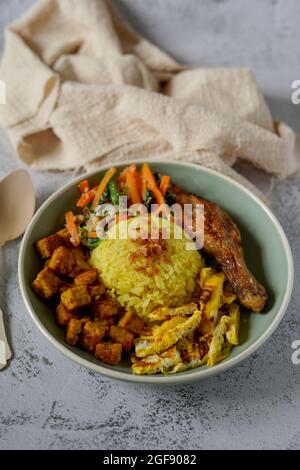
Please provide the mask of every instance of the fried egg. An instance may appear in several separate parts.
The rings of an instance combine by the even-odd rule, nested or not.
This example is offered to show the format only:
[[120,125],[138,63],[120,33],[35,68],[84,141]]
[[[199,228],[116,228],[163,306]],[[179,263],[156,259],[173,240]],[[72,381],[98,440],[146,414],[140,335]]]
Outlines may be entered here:
[[179,352],[176,347],[177,346],[173,346],[166,351],[159,354],[153,354],[141,359],[138,358],[134,355],[131,356],[132,364],[132,369],[133,373],[139,375],[146,374],[151,375],[160,372],[165,374],[170,373],[175,373],[181,368],[182,364],[182,360]]
[[229,283],[227,283],[223,290],[223,292],[221,298],[221,306],[227,304],[225,305],[229,305],[233,303],[237,298],[232,289],[232,288]]
[[165,321],[172,318],[172,317],[179,316],[189,316],[193,314],[197,309],[197,305],[195,303],[191,303],[180,307],[171,308],[167,307],[163,307],[156,310],[155,310],[149,314],[147,320],[150,322],[160,322]]
[[227,357],[229,355],[232,345],[238,345],[239,320],[240,322],[239,308],[237,304],[230,304],[229,307],[229,315],[223,315],[220,319],[214,331],[212,339],[210,345],[207,357],[207,365],[211,366]]
[[206,363],[207,359],[207,355],[202,356],[199,347],[199,343],[192,338],[185,337],[179,341],[177,345],[177,349],[179,350],[182,360],[182,364],[179,368],[180,372],[191,368],[197,367]]
[[182,338],[193,332],[198,327],[201,318],[201,314],[199,310],[195,310],[192,316],[187,318],[183,316],[176,316],[168,320],[164,321],[161,325],[152,327],[150,334],[147,331],[147,336],[142,336],[136,341],[135,348],[135,355],[140,358],[142,358],[165,351],[175,344]]
[[201,291],[200,298],[201,322],[200,327],[202,334],[212,333],[217,322],[219,314],[219,309],[221,305],[221,301],[223,292],[223,286],[225,278],[224,273],[215,273],[212,268],[205,268],[201,270],[200,281],[200,285],[202,289]]
[[239,306],[234,303],[229,306],[229,319],[228,326],[226,334],[227,341],[232,345],[238,345],[239,341],[239,333],[240,319],[240,315]]

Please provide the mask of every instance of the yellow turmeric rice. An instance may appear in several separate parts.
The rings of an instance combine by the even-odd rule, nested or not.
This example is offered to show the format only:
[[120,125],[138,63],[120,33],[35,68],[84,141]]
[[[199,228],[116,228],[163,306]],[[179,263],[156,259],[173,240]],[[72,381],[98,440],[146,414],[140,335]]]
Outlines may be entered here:
[[118,225],[117,233],[110,230],[106,237],[92,253],[90,263],[100,271],[101,278],[113,297],[115,297],[122,306],[128,309],[132,308],[142,317],[147,317],[148,313],[161,306],[168,306],[173,307],[180,306],[190,301],[196,286],[197,275],[203,265],[201,255],[196,249],[192,240],[188,239],[181,228],[170,223],[170,239],[154,239],[137,240],[129,238],[125,239],[119,234],[128,232],[130,226],[137,218],[126,221],[121,221]]

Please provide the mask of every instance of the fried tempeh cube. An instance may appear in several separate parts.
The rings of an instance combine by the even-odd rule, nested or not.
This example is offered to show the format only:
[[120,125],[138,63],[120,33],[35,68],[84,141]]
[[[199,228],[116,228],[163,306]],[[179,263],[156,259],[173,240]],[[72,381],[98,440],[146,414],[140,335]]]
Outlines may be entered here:
[[109,335],[113,342],[119,343],[123,345],[123,350],[128,353],[132,348],[134,339],[134,335],[130,332],[122,328],[112,325],[114,326],[111,326]]
[[68,324],[67,326],[66,337],[66,342],[71,345],[74,346],[78,343],[80,333],[81,333],[82,328],[82,324],[81,320],[75,319],[71,319]]
[[110,328],[111,326],[116,324],[117,318],[116,316],[112,316],[114,317],[110,317],[104,320],[102,320],[97,317],[94,318],[94,322],[96,322],[100,327],[104,327],[105,329],[105,335],[108,336],[110,331]]
[[61,303],[57,305],[56,310],[56,318],[58,325],[62,327],[63,328],[67,328],[68,324],[71,319],[79,319],[79,315],[74,311],[70,311],[66,309],[62,303]]
[[106,289],[104,285],[105,284],[95,284],[97,285],[92,285],[88,286],[88,290],[91,297],[93,301],[97,301],[100,300],[104,293],[105,293]]
[[53,271],[59,275],[65,276],[69,276],[73,270],[75,265],[75,260],[71,250],[63,246],[59,246],[54,252],[50,260],[49,266]]
[[73,246],[70,240],[71,237],[69,231],[65,228],[57,232],[57,236],[58,234],[64,241],[65,246],[68,247],[73,247]]
[[37,251],[39,255],[42,259],[47,259],[51,257],[56,249],[60,246],[64,245],[65,243],[63,238],[57,233],[47,237],[46,237],[36,242],[35,246]]
[[98,273],[97,269],[90,269],[90,270],[82,272],[82,273],[75,277],[74,281],[75,285],[79,286],[82,285],[90,285],[95,283],[98,279]]
[[138,317],[134,312],[130,311],[127,311],[122,317],[119,321],[118,326],[127,330],[134,334],[134,335],[139,336],[144,328],[144,324],[143,320]]
[[100,343],[96,345],[95,352],[95,356],[97,359],[102,361],[108,364],[114,365],[118,365],[121,361],[122,357],[122,345],[118,343],[111,343],[107,342],[109,343]]
[[106,319],[112,316],[114,316],[118,314],[118,306],[117,301],[113,299],[108,298],[93,303],[92,308],[93,315],[101,319]]
[[80,344],[82,348],[93,354],[95,350],[95,346],[102,341],[105,335],[105,326],[99,326],[98,322],[89,321],[84,324],[82,330],[80,340]]
[[48,266],[39,273],[34,281],[33,280],[32,287],[33,289],[39,297],[46,300],[51,298],[58,292],[61,285],[61,281],[53,272]]
[[78,248],[72,248],[70,249],[72,253],[75,260],[75,265],[73,270],[70,274],[70,277],[74,278],[84,271],[87,271],[91,269],[91,267],[87,260],[85,255],[80,247],[76,247]]
[[62,281],[61,285],[59,289],[59,293],[60,295],[67,290],[74,287],[74,285],[68,282]]
[[81,318],[81,322],[83,326],[88,322],[91,321],[91,317],[90,317],[86,315]]
[[91,302],[91,298],[89,294],[86,286],[77,286],[79,287],[74,287],[67,290],[61,294],[61,300],[62,304],[66,307],[66,309],[71,311],[82,307],[88,306]]

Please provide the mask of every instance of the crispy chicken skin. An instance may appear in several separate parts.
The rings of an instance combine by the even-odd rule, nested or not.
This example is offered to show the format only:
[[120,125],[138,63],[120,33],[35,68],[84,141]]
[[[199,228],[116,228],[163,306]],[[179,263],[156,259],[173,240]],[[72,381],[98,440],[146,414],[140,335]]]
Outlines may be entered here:
[[255,312],[260,312],[266,304],[267,299],[267,295],[264,287],[256,280],[247,267],[245,262],[240,233],[237,227],[228,214],[214,203],[184,192],[179,188],[174,185],[172,189],[176,197],[176,201],[181,205],[188,204],[192,204],[194,209],[197,204],[204,204],[204,250],[210,255],[214,256],[220,264],[242,305]]

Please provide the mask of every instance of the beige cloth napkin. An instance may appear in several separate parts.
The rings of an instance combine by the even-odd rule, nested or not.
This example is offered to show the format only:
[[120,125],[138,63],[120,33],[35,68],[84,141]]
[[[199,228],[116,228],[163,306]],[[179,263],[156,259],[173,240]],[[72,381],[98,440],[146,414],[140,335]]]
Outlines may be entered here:
[[6,47],[0,70],[0,78],[7,83],[7,104],[0,107],[0,123],[6,128],[22,161],[38,170],[56,169],[61,170],[82,167],[89,168],[100,163],[112,163],[126,159],[162,158],[195,162],[217,170],[232,177],[253,189],[252,185],[231,168],[238,157],[282,179],[297,172],[300,165],[300,148],[299,139],[290,128],[283,123],[274,124],[269,111],[252,74],[248,69],[231,69],[211,68],[185,69],[157,47],[135,34],[112,7],[111,2],[100,0],[41,0],[22,18],[9,27],[6,33]]

